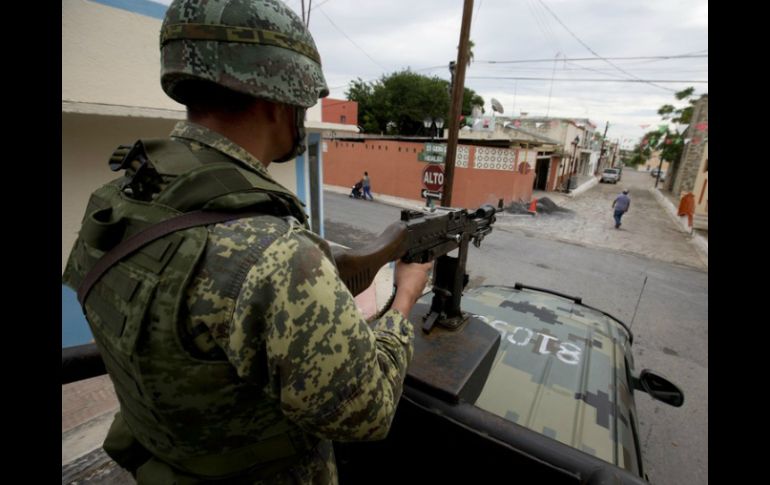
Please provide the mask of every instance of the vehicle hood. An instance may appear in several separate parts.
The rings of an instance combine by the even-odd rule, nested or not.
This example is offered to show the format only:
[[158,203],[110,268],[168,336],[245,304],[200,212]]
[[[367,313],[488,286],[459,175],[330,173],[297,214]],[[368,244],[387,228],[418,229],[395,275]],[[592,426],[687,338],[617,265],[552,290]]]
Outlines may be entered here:
[[463,295],[462,308],[494,328],[501,334],[501,343],[485,385],[475,404],[484,410],[636,473],[638,468],[635,409],[627,375],[633,368],[629,334],[618,321],[603,313],[566,298],[535,290],[496,286],[485,286],[470,290]]

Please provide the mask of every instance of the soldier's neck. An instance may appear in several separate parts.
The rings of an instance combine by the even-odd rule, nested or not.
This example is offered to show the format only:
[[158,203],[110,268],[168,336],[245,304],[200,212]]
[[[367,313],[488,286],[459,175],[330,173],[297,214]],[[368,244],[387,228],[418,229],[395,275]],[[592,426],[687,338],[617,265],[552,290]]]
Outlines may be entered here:
[[188,120],[218,133],[239,145],[257,159],[266,167],[279,156],[275,154],[275,144],[271,142],[276,138],[274,124],[261,117],[241,115],[208,113],[202,114],[188,113]]

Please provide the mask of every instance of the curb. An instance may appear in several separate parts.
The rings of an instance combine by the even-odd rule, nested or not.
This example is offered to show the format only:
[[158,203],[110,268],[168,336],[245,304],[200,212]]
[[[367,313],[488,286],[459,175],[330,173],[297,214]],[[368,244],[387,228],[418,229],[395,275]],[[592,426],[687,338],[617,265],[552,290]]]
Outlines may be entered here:
[[[396,207],[419,210],[425,207],[425,203],[421,201],[399,198],[381,194],[379,194],[375,200],[382,203]],[[344,195],[349,195],[352,188],[323,184],[323,190]]]
[[591,177],[593,178],[587,182],[586,182],[575,189],[570,191],[570,193],[564,195],[571,198],[584,192],[588,190],[598,184],[599,179],[595,177]]

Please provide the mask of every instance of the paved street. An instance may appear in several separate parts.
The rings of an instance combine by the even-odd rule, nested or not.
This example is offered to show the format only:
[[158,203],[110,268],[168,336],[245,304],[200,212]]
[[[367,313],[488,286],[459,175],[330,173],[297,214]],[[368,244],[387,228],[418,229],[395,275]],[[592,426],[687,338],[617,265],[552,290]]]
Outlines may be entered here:
[[[562,207],[570,209],[572,213],[539,214],[535,217],[520,215],[503,215],[500,219],[500,225],[520,229],[528,233],[555,240],[579,244],[589,247],[612,249],[645,256],[654,259],[704,269],[704,262],[692,248],[686,237],[662,209],[650,191],[656,180],[647,172],[641,172],[625,169],[621,181],[616,184],[600,184],[572,198],[563,194],[542,192],[534,196],[546,196]],[[621,229],[614,229],[612,202],[623,188],[628,188],[631,201],[630,210],[623,216]]]

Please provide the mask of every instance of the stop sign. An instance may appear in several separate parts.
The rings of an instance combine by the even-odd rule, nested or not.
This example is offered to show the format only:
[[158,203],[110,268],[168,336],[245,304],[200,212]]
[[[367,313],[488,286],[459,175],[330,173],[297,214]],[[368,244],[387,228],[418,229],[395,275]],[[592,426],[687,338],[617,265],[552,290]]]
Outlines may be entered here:
[[422,180],[425,188],[430,191],[438,192],[442,190],[444,181],[444,171],[442,165],[430,164],[423,170]]

